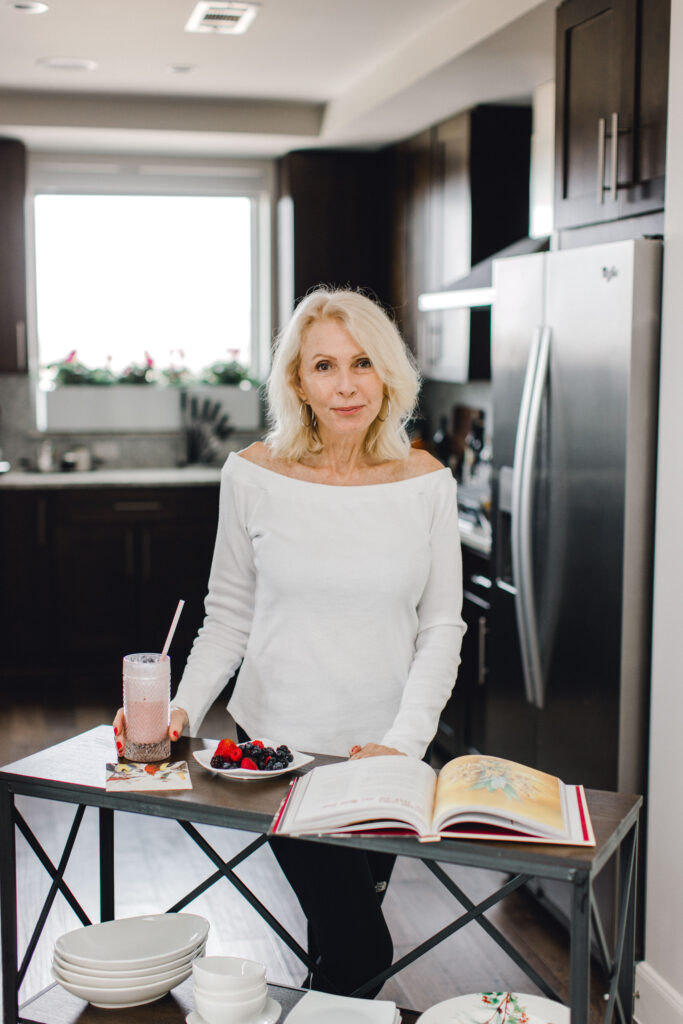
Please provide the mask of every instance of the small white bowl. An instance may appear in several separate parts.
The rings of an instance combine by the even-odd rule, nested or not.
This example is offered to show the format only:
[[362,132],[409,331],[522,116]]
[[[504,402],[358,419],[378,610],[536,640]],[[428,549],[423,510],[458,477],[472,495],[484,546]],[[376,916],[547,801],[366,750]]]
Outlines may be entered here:
[[238,991],[224,990],[217,988],[210,989],[198,982],[195,977],[193,980],[194,991],[207,999],[214,1001],[239,1002],[254,999],[259,995],[267,992],[267,984],[265,979],[258,981]]
[[233,994],[239,998],[258,983],[265,989],[266,966],[260,963],[239,957],[223,956],[206,956],[193,963],[194,984],[205,992],[223,996]]
[[194,994],[196,1007],[200,1015],[207,1024],[247,1024],[260,1014],[266,1004],[267,998],[267,989],[255,997],[247,1000],[236,1000],[229,997],[211,998],[194,989]]

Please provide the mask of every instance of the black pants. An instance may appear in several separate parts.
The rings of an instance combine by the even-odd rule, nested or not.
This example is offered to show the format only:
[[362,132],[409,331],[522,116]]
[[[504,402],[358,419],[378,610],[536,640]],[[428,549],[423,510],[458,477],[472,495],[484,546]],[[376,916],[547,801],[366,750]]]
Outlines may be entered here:
[[[392,963],[393,943],[380,906],[395,862],[395,855],[320,844],[290,838],[271,838],[270,845],[281,868],[297,897],[308,922],[308,952],[325,976],[313,972],[310,982],[312,988],[348,995]],[[246,733],[238,725],[237,734],[240,743],[248,740]],[[370,997],[378,994],[379,986],[365,994]]]

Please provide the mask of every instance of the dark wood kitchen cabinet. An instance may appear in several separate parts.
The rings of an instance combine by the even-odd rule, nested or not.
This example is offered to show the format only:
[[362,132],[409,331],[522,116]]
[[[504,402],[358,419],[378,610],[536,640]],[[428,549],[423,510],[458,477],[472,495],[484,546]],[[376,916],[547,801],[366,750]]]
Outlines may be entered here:
[[96,688],[98,698],[119,700],[122,654],[140,650],[161,650],[179,598],[186,601],[171,648],[173,681],[178,681],[202,617],[217,523],[218,484],[199,487],[131,488],[66,488],[55,491],[4,492],[1,496],[3,550],[2,613],[11,626],[9,643],[3,646],[3,673],[9,682],[24,679],[49,699],[50,689],[66,690],[81,700]]
[[26,316],[25,230],[24,212],[26,181],[26,149],[19,140],[0,138],[0,261],[0,373],[27,373]]
[[[292,152],[280,159],[278,166],[279,263],[281,280],[293,294],[287,297],[296,303],[313,288],[321,284],[336,287],[360,287],[386,305],[390,298],[390,268],[389,232],[392,185],[392,159],[388,151],[311,150]],[[283,323],[289,310],[280,308],[280,319]]]
[[404,337],[417,356],[422,373],[430,380],[459,381],[490,377],[489,335],[489,311],[461,309],[418,313],[417,304],[420,293],[446,289],[468,273],[471,267],[528,234],[531,112],[529,107],[482,105],[451,118],[394,147],[396,167],[392,254],[394,263],[394,304]]
[[0,648],[1,673],[3,692],[9,685],[19,697],[31,688],[31,681],[43,676],[46,669],[55,664],[52,576],[49,494],[43,491],[5,490],[0,495],[0,615],[3,626]]
[[463,543],[463,602],[462,615],[467,627],[461,650],[461,662],[454,691],[442,714],[436,739],[437,745],[442,753],[451,758],[475,751],[485,752],[484,723],[485,703],[489,658],[487,648],[492,583],[489,557]]
[[558,230],[622,219],[664,209],[665,152],[669,50],[670,0],[566,0],[557,11],[556,58],[556,159],[555,226]]

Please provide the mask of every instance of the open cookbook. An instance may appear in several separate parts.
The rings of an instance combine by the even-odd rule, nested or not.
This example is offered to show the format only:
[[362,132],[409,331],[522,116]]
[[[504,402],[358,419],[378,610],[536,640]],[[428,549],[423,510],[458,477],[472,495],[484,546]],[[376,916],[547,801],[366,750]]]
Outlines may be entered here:
[[444,838],[489,839],[588,846],[596,845],[582,785],[567,785],[553,776],[514,762],[485,755],[465,755],[448,762],[438,774],[423,761],[407,757],[385,756],[358,759],[315,768],[292,784],[272,824],[270,832],[278,835],[414,834],[422,841],[434,841]]

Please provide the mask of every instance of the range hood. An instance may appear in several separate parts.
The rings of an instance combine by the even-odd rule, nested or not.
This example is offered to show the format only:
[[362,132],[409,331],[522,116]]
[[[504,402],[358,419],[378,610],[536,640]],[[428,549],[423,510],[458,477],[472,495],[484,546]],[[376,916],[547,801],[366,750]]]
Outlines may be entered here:
[[459,279],[447,288],[439,291],[422,293],[418,297],[418,311],[425,312],[462,308],[487,307],[493,303],[495,295],[492,285],[492,265],[494,260],[550,250],[550,237],[535,238],[524,237],[475,265],[468,274]]

